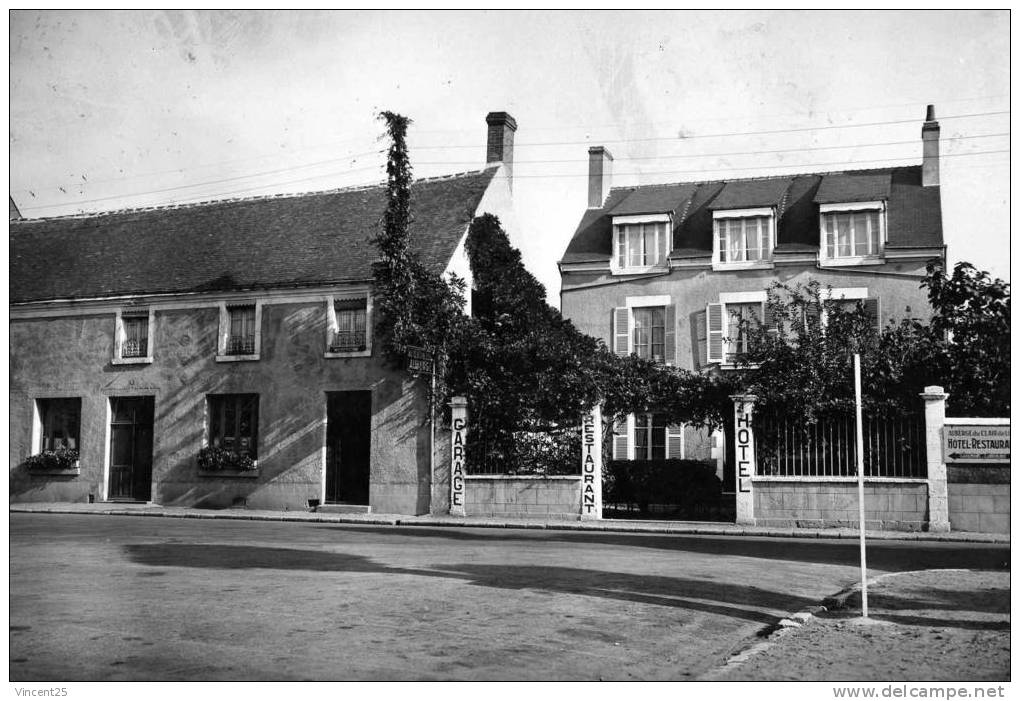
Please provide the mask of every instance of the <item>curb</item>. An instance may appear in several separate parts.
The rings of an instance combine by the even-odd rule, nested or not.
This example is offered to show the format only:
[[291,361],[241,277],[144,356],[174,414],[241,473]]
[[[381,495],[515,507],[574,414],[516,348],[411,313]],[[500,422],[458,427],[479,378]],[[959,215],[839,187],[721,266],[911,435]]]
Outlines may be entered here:
[[[760,630],[755,636],[764,639],[754,643],[734,654],[720,666],[699,677],[699,681],[712,681],[737,668],[750,659],[778,644],[781,638],[793,630],[805,626],[821,613],[846,609],[849,598],[861,591],[861,582],[856,582],[846,588],[824,599],[821,604],[803,609]],[[936,568],[930,569],[886,573],[868,578],[867,583],[869,588],[885,580],[900,576],[931,572],[969,572],[974,570],[953,568]]]
[[[217,520],[297,522],[378,525],[418,527],[550,530],[582,532],[783,538],[816,539],[859,539],[858,532],[844,529],[779,529],[717,526],[704,524],[643,525],[639,522],[594,521],[590,522],[491,520],[456,518],[409,517],[397,515],[369,515],[319,514],[312,512],[275,512],[253,513],[240,510],[207,511],[197,510],[170,512],[159,507],[79,509],[59,506],[35,507],[11,504],[8,513],[35,513],[85,515],[128,516]],[[945,534],[930,534],[926,532],[884,531],[868,533],[867,538],[875,540],[892,540],[1010,544],[1009,535],[973,533]]]

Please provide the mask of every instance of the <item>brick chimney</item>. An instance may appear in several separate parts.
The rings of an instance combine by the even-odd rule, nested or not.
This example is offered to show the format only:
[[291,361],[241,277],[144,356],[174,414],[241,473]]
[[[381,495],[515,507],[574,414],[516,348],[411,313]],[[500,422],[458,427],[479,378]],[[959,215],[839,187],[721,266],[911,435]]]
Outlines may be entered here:
[[940,129],[939,124],[936,120],[934,105],[927,105],[926,119],[922,127],[923,156],[922,165],[922,186],[940,186],[939,165],[939,141]]
[[589,147],[588,208],[598,208],[602,207],[610,190],[612,182],[612,170],[613,156],[605,147],[600,146]]
[[490,112],[486,117],[488,128],[488,134],[486,156],[487,167],[502,164],[506,166],[512,175],[514,137],[517,127],[517,123],[511,115],[505,112]]

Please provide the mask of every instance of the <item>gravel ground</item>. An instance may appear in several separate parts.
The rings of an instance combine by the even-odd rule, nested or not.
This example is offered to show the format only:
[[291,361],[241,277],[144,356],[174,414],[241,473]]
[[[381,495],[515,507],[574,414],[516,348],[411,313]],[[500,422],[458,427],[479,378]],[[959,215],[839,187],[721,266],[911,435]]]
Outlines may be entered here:
[[869,620],[861,619],[861,599],[859,591],[848,598],[843,609],[821,613],[803,626],[781,632],[770,647],[718,678],[725,680],[786,681],[794,680],[833,681],[1010,681],[1010,573],[1006,572],[958,570],[931,570],[885,575],[869,586]]

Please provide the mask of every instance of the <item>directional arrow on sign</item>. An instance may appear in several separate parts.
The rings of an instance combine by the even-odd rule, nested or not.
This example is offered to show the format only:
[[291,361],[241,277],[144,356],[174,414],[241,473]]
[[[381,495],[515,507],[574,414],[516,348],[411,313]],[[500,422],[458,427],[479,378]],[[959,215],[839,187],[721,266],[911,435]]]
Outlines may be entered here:
[[994,458],[1009,459],[1008,455],[1000,453],[983,453],[979,454],[965,453],[949,453],[948,456],[955,459],[960,458],[973,459]]

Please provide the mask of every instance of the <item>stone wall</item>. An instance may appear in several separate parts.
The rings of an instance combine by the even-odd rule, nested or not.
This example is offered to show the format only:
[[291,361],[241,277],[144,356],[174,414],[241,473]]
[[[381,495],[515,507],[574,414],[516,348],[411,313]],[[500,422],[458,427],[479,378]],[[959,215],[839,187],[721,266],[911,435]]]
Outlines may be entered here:
[[493,475],[469,475],[466,480],[466,512],[468,516],[534,517],[549,518],[578,519],[580,515],[581,501],[581,475],[544,477]]
[[[755,524],[776,527],[855,527],[859,524],[858,483],[852,480],[805,480],[759,478],[753,479]],[[866,527],[871,529],[919,531],[925,529],[928,521],[928,494],[926,481],[880,481],[868,480],[865,484],[865,513]]]
[[949,465],[948,470],[949,517],[952,530],[1008,534],[1010,530],[1010,498],[1009,467],[990,465]]

